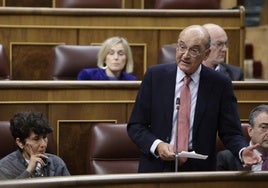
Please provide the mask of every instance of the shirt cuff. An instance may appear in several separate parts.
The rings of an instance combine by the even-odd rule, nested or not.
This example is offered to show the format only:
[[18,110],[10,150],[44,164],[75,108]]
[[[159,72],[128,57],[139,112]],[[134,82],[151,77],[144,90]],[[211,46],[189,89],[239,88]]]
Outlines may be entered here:
[[150,151],[152,154],[153,155],[157,158],[159,157],[158,153],[156,153],[156,149],[159,143],[164,142],[162,140],[158,139],[156,139],[153,143],[150,149]]
[[242,156],[242,153],[246,147],[243,147],[239,152],[239,158],[242,163],[244,163]]

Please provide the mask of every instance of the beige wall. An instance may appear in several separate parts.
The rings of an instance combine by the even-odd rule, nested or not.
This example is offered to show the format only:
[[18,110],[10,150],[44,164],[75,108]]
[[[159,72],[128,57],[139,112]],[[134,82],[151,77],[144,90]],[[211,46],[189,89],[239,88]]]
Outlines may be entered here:
[[237,0],[221,0],[221,8],[224,9],[233,7],[237,5]]
[[263,69],[263,79],[267,80],[268,78],[268,35],[268,25],[262,25],[264,26],[254,27],[250,27],[246,28],[246,36],[245,43],[249,43],[253,44],[254,51],[253,56],[254,56],[254,60],[261,61],[262,63]]

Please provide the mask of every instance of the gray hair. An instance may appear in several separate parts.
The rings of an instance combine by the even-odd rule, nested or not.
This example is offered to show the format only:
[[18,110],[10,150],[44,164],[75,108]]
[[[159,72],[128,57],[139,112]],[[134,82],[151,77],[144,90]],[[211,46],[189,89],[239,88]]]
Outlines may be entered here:
[[259,114],[265,112],[267,115],[268,113],[268,105],[263,104],[261,105],[260,105],[251,110],[249,117],[249,124],[253,127],[254,127],[255,119]]
[[113,46],[119,43],[122,43],[123,46],[126,54],[126,65],[123,71],[124,71],[127,73],[131,73],[133,72],[134,64],[132,53],[131,49],[126,39],[125,39],[121,37],[112,37],[107,39],[103,42],[98,54],[98,61],[97,63],[98,67],[103,68],[107,65],[105,65],[105,60],[107,55],[112,47]]

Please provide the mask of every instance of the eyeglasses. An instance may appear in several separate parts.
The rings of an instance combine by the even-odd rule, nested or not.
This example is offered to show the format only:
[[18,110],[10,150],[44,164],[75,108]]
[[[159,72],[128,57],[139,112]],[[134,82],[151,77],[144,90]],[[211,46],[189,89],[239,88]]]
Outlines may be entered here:
[[223,48],[224,44],[228,49],[229,44],[228,41],[224,42],[218,41],[219,42],[212,43],[210,44],[217,47],[218,48]]
[[188,48],[184,45],[182,44],[178,44],[177,47],[177,51],[180,53],[186,53],[187,50],[189,54],[191,57],[197,57],[201,53],[199,49],[193,48]]

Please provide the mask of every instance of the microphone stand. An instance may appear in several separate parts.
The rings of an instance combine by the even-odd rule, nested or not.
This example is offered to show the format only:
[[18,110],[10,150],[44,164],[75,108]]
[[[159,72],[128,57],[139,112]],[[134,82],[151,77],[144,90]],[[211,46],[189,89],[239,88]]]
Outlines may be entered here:
[[[177,121],[175,136],[175,149],[176,147],[175,152],[175,172],[178,172],[179,159],[178,144],[178,123]],[[177,114],[179,117],[179,110],[180,102],[180,98],[177,98],[176,101]],[[178,118],[177,119],[178,121]]]

